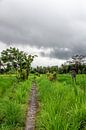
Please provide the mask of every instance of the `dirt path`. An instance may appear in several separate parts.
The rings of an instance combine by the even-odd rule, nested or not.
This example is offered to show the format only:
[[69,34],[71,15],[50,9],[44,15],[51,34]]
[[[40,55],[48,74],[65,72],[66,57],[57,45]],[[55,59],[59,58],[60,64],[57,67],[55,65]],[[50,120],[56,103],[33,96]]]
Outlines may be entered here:
[[36,90],[36,86],[34,83],[32,86],[30,98],[29,103],[27,115],[26,121],[26,125],[25,130],[35,130],[35,120],[37,109],[37,101],[36,92],[37,94]]

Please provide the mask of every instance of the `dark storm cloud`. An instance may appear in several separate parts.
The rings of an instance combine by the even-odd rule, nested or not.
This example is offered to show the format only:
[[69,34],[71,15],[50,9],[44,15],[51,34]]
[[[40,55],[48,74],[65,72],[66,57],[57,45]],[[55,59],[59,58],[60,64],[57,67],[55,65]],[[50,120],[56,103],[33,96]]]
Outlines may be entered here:
[[55,47],[54,49],[50,51],[51,52],[46,54],[45,52],[40,52],[41,56],[46,57],[56,58],[65,60],[66,58],[66,60],[70,58],[72,55],[72,51],[67,49],[68,48],[58,48],[56,49]]
[[69,0],[46,0],[19,0],[2,0],[2,2],[0,2],[0,41],[1,41],[7,44],[7,45],[12,43],[19,44],[28,44],[31,46],[35,46],[39,48],[42,47],[47,48],[51,48],[50,54],[46,54],[45,50],[44,48],[44,52],[41,52],[41,55],[44,56],[53,57],[51,58],[67,59],[71,57],[71,55],[75,54],[76,53],[85,54],[86,42],[86,4],[85,0]]
[[47,57],[60,59],[65,60],[66,59],[67,60],[74,55],[78,55],[76,54],[81,55],[85,55],[86,57],[86,44],[81,45],[83,44],[78,44],[80,45],[76,45],[69,48],[56,48],[50,49],[52,50],[48,53],[47,53],[43,51],[40,52],[40,55],[44,57]]

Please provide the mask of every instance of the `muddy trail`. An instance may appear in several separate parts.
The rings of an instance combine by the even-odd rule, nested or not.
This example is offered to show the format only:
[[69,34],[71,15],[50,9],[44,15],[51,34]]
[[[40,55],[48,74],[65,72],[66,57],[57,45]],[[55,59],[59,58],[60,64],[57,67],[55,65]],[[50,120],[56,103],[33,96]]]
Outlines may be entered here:
[[26,123],[25,130],[35,130],[35,123],[37,108],[37,92],[35,83],[33,83],[31,91],[29,103],[28,108],[27,114]]

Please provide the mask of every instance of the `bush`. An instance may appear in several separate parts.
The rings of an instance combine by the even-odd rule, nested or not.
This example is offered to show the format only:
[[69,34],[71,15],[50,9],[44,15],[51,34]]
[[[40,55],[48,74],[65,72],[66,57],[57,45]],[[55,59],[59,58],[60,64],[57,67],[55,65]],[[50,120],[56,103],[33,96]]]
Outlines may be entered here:
[[51,73],[47,73],[47,76],[50,81],[53,81],[57,79],[57,73],[55,72]]

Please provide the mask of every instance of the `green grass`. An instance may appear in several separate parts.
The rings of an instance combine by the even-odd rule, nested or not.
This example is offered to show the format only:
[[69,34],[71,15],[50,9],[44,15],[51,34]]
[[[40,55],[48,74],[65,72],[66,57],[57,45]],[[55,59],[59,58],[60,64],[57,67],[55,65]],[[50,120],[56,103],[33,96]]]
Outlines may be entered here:
[[48,81],[49,80],[45,77],[47,76],[41,76],[38,80],[37,78],[38,90],[39,104],[39,108],[40,112],[37,115],[37,119],[36,124],[37,122],[36,129],[39,130],[86,130],[86,90],[85,92],[86,84],[86,75],[78,75],[77,78],[77,82],[75,83],[72,82],[70,75],[59,75],[58,78],[58,80],[54,82]]
[[27,81],[21,82],[18,83],[16,80],[15,76],[11,76],[3,75],[4,76],[0,76],[0,130],[23,130],[25,124],[25,120],[27,105],[29,92],[31,87],[31,83],[32,79],[30,77]]

